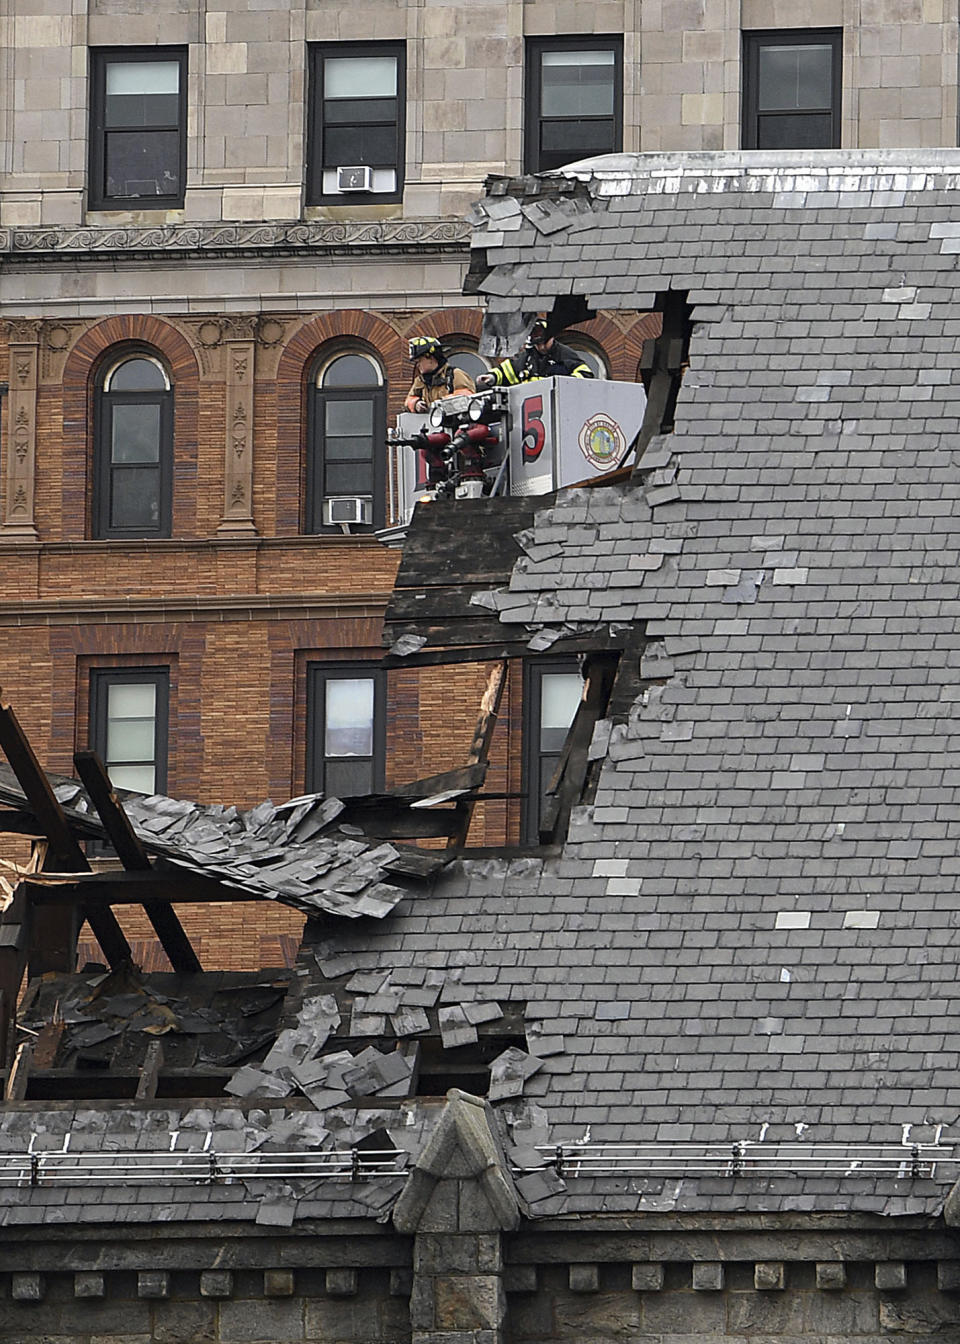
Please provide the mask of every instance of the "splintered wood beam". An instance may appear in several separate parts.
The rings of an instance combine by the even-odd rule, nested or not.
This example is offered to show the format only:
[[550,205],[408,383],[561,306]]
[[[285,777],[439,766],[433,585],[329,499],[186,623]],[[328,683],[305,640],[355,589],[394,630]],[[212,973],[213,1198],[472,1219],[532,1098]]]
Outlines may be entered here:
[[[503,660],[496,664],[489,673],[486,686],[481,699],[479,715],[468,755],[468,768],[481,769],[486,773],[490,744],[496,727],[503,690],[506,682],[508,666],[507,660]],[[465,844],[474,812],[475,798],[467,798],[458,803],[458,810],[461,814],[459,830],[447,840],[447,848],[458,848]]]
[[[100,817],[108,837],[125,869],[129,871],[153,872],[152,863],[111,785],[106,769],[94,751],[79,751],[74,754],[74,763],[80,778]],[[202,965],[176,913],[169,902],[157,902],[145,905],[145,911],[175,972],[192,973],[202,971]]]
[[18,885],[10,902],[0,916],[0,1068],[10,1062],[13,1049],[13,1026],[16,1020],[16,1007],[26,965],[29,936],[30,909],[22,885]]
[[149,1043],[139,1075],[135,1100],[142,1101],[155,1099],[160,1072],[163,1066],[164,1058],[162,1042],[155,1039]]
[[540,822],[539,837],[541,843],[548,844],[565,830],[572,808],[580,799],[586,779],[589,749],[595,725],[606,709],[617,668],[618,655],[606,653],[592,658],[587,665],[584,692],[568,732],[557,769],[549,784]]
[[14,1062],[7,1079],[4,1094],[4,1102],[25,1101],[35,1043],[31,1040],[21,1043],[17,1048]]
[[[0,744],[47,842],[44,867],[56,871],[89,872],[89,865],[42,768],[12,708],[0,692]],[[89,911],[63,908],[43,913],[42,917],[31,922],[30,973],[40,974],[50,971],[70,972],[74,971],[81,913],[86,917],[111,967],[116,967],[131,959],[131,949],[113,913],[108,909],[93,909]]]
[[41,877],[23,879],[31,900],[38,908],[83,902],[88,908],[101,909],[114,905],[146,904],[150,902],[197,903],[225,902],[268,899],[253,892],[245,892],[228,887],[213,879],[166,871],[154,870],[150,872],[91,872],[44,881]]

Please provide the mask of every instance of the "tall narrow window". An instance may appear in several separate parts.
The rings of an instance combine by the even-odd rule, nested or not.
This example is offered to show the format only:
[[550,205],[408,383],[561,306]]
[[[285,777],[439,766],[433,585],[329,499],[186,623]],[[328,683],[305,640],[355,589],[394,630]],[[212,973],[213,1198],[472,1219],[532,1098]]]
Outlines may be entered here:
[[345,532],[369,530],[371,526],[382,525],[385,506],[384,470],[386,430],[386,406],[383,374],[377,363],[364,353],[338,354],[321,365],[315,380],[308,442],[306,530],[312,533],[336,528]]
[[379,200],[400,200],[403,185],[404,153],[405,58],[403,43],[316,46],[311,49],[311,91],[307,186],[309,202],[362,203],[367,195]]
[[524,703],[524,751],[526,810],[524,833],[526,842],[534,844],[538,842],[544,798],[559,764],[565,740],[583,694],[584,681],[574,659],[558,659],[551,661],[527,664]]
[[177,48],[155,47],[151,48],[101,50],[92,52],[89,199],[92,209],[174,208],[183,206],[185,173],[186,77],[186,51]]
[[91,745],[104,761],[114,787],[149,794],[166,791],[167,765],[169,671],[165,668],[131,668],[127,669],[96,669],[91,673],[90,728]]
[[622,37],[591,38],[567,38],[534,39],[528,40],[526,78],[526,172],[542,172],[588,157],[619,151],[622,145]]
[[385,673],[363,664],[314,665],[308,667],[308,719],[307,786],[309,790],[339,797],[359,796],[382,790],[384,778],[385,732]]
[[172,390],[167,372],[155,357],[139,354],[126,357],[107,367],[96,393],[93,527],[96,538],[166,537],[170,535],[172,470]]
[[835,148],[840,146],[842,35],[839,30],[804,30],[744,33],[743,56],[743,147],[772,150]]

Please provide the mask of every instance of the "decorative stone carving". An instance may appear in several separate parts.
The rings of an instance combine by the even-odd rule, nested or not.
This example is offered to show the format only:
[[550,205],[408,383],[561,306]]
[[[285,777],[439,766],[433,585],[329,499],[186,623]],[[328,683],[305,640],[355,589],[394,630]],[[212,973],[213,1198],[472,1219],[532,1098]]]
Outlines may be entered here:
[[305,222],[289,224],[214,224],[103,228],[59,228],[43,227],[0,231],[0,253],[38,254],[125,253],[196,254],[247,251],[266,253],[280,247],[287,253],[304,250],[321,255],[343,255],[361,252],[466,251],[470,237],[470,226],[459,221],[409,221],[395,220],[364,223]]
[[252,516],[254,380],[254,367],[256,318],[229,318],[221,323],[226,343],[226,432],[224,471],[224,514],[217,534],[223,536],[256,536],[256,528]]
[[5,505],[0,537],[13,540],[36,539],[37,533],[34,521],[34,501],[39,323],[12,321],[7,325],[11,340],[10,355],[10,380],[8,418],[9,448],[6,457]]

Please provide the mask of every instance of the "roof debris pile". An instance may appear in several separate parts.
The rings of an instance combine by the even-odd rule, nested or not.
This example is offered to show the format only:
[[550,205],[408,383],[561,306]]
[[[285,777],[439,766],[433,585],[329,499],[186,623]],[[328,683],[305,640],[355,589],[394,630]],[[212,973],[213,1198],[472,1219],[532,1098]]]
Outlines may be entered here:
[[113,1088],[112,1094],[133,1096],[151,1041],[162,1041],[164,1073],[186,1079],[194,1074],[195,1095],[219,1091],[218,1080],[244,1060],[266,1050],[276,1037],[277,1025],[292,973],[280,970],[265,978],[264,973],[209,972],[202,975],[142,974],[129,965],[113,972],[89,971],[72,976],[47,975],[30,983],[21,1008],[20,1026],[38,1041],[33,1063],[33,1083],[50,1088],[50,1078],[73,1072],[100,1079],[94,1086]]
[[[268,800],[248,811],[221,805],[205,806],[160,795],[144,795],[119,790],[117,794],[143,848],[164,862],[168,869],[217,881],[225,887],[225,898],[234,893],[276,900],[310,914],[324,913],[352,919],[362,917],[383,918],[403,897],[407,888],[390,880],[394,874],[417,877],[418,873],[405,862],[402,849],[388,843],[377,843],[343,833],[336,822],[346,808],[341,800],[319,794],[307,795],[276,806]],[[75,780],[60,779],[53,790],[68,820],[94,836],[103,833],[85,789]],[[22,805],[25,797],[8,769],[0,765],[0,799]]]

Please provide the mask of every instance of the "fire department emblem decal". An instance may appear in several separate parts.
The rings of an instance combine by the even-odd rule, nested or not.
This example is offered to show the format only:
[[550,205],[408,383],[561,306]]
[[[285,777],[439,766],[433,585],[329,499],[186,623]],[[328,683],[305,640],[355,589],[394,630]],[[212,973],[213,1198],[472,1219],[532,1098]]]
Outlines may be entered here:
[[588,419],[583,426],[578,437],[579,446],[586,460],[599,471],[606,471],[618,465],[626,449],[626,443],[624,435],[618,424],[606,414],[597,414]]

